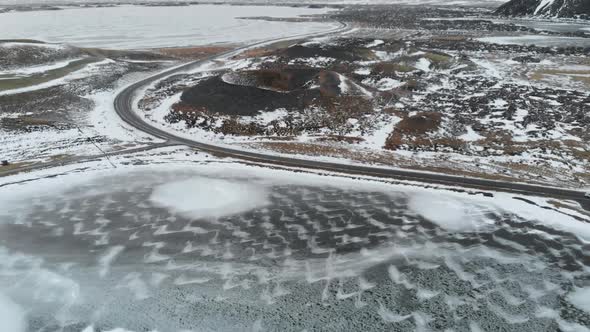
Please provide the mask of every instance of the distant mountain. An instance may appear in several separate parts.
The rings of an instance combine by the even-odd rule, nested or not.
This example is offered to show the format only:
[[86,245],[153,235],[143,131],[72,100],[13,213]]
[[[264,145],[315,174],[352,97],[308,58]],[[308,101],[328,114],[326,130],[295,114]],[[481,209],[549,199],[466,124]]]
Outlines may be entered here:
[[590,19],[590,0],[512,0],[497,9],[496,14],[507,16],[539,16],[544,17],[583,18]]

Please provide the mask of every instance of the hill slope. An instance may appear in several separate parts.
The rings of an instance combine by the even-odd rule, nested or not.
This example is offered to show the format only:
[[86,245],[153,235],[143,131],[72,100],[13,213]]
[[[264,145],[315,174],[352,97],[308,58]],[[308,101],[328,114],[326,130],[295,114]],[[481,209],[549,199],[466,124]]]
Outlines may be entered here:
[[496,12],[496,14],[508,16],[532,16],[555,17],[567,17],[572,18],[576,17],[585,18],[590,18],[590,0],[511,0],[511,1],[501,6]]

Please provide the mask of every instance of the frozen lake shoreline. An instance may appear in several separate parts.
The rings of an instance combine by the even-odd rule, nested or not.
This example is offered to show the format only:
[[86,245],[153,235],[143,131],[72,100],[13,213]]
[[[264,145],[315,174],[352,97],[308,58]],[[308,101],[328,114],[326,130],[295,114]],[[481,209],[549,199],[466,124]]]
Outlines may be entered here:
[[292,18],[300,16],[324,14],[331,10],[326,8],[319,9],[270,6],[197,5],[174,7],[152,7],[125,5],[125,6],[94,8],[72,8],[56,11],[11,12],[2,14],[0,28],[3,32],[2,39],[36,39],[48,42],[71,44],[77,46],[122,49],[133,49],[235,43],[245,43],[280,37],[324,31],[336,26],[336,23],[267,21],[236,18],[241,17],[267,16],[285,18]]

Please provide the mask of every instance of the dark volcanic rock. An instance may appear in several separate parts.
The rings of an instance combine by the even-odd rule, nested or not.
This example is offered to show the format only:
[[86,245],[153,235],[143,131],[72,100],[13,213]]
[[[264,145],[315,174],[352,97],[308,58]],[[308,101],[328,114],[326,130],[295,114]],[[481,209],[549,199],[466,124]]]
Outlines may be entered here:
[[290,58],[315,58],[320,57],[333,58],[345,61],[356,61],[369,60],[374,57],[370,50],[364,47],[349,47],[352,45],[315,45],[309,46],[299,45],[295,45],[284,50],[282,54]]
[[551,0],[547,1],[543,0],[512,0],[497,9],[496,14],[508,16],[535,16],[558,17],[571,17],[590,18],[590,1],[586,0]]
[[245,85],[230,84],[222,80],[218,75],[201,82],[196,86],[185,91],[181,97],[181,101],[186,104],[204,108],[210,112],[228,115],[234,115],[251,116],[256,115],[258,111],[280,109],[278,108],[295,109],[303,109],[305,103],[320,95],[318,90],[300,90],[286,93]]

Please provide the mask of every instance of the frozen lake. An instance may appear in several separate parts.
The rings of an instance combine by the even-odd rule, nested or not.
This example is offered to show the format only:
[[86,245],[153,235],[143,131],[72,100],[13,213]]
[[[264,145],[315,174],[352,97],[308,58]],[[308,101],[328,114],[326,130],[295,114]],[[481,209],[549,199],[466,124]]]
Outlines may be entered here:
[[317,176],[219,164],[177,167],[170,165],[139,167],[132,171],[122,169],[64,175],[22,184],[0,187],[0,317],[11,332],[36,331],[51,332],[110,331],[117,327],[132,331],[174,332],[179,331],[437,331],[585,331],[590,324],[589,231],[587,223],[501,194],[490,197]]
[[590,38],[576,37],[549,36],[547,35],[524,35],[522,36],[505,36],[489,37],[477,38],[478,41],[504,45],[533,45],[543,47],[590,47]]
[[582,21],[583,20],[575,21],[567,21],[556,19],[557,20],[537,19],[494,19],[493,22],[498,23],[512,23],[534,29],[542,31],[561,32],[584,32],[590,30],[590,22]]
[[329,9],[318,9],[272,6],[250,6],[204,5],[157,7],[127,5],[123,6],[100,8],[72,8],[56,11],[13,12],[0,14],[1,39],[17,39],[26,38],[58,43],[66,43],[78,46],[124,49],[185,46],[225,43],[241,43],[323,31],[337,26],[337,23],[285,22],[239,19],[239,17],[268,16],[272,17],[291,18],[303,15],[313,15],[326,13]]

